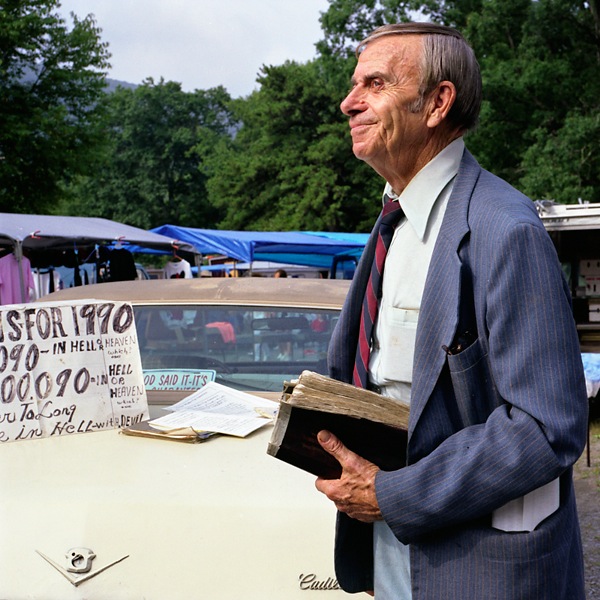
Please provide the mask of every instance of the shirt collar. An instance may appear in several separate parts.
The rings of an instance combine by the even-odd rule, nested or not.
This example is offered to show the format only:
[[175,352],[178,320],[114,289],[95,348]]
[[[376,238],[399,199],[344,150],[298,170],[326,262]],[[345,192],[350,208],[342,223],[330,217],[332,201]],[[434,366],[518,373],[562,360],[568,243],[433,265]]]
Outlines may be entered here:
[[425,234],[429,217],[437,199],[446,186],[457,174],[464,151],[464,142],[462,137],[455,140],[448,145],[418,172],[399,196],[394,193],[390,184],[386,183],[384,194],[387,194],[390,198],[399,200],[408,221],[414,229],[419,238],[423,241]]

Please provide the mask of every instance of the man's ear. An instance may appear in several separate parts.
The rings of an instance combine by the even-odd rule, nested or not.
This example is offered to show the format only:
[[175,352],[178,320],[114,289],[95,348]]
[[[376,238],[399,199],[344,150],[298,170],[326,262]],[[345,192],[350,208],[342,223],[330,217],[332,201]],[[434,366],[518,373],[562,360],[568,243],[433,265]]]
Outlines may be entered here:
[[448,81],[441,81],[436,87],[431,94],[429,100],[429,114],[427,122],[427,127],[434,128],[441,124],[447,116],[456,99],[456,89],[453,83]]

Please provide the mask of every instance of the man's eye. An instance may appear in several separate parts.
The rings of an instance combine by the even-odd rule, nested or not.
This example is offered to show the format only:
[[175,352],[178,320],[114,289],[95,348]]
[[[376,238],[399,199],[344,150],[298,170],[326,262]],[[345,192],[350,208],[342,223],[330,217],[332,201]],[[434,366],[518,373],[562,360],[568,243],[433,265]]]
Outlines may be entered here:
[[383,83],[382,81],[378,79],[375,79],[370,82],[370,88],[376,90],[377,90],[383,87]]

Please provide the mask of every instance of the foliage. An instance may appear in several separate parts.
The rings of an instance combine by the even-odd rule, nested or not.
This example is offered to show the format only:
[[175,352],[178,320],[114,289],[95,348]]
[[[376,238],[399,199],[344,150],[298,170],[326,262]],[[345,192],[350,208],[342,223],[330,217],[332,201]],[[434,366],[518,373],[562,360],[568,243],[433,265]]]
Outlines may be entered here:
[[264,67],[259,80],[261,88],[246,99],[237,101],[233,108],[242,126],[231,144],[223,144],[212,158],[211,176],[208,184],[210,201],[227,212],[220,226],[231,229],[351,231],[371,224],[374,211],[363,195],[366,182],[374,180],[373,173],[353,157],[346,123],[339,112],[340,90],[330,84],[320,62],[315,61],[302,65],[292,62],[276,67]]
[[[545,129],[541,128],[534,133],[536,141],[524,154],[523,165],[524,174],[521,180],[522,186],[533,198],[550,199],[563,203],[572,203],[581,200],[600,202],[600,155],[598,151],[598,141],[600,137],[600,114],[590,115],[569,114],[561,128],[549,135]],[[552,190],[551,196],[547,196],[548,190]]]
[[103,161],[94,175],[80,180],[69,192],[78,200],[70,200],[70,211],[86,215],[100,216],[148,229],[167,223],[195,227],[214,228],[219,212],[207,202],[204,162],[220,139],[230,137],[232,123],[227,106],[231,99],[223,87],[189,93],[182,91],[179,83],[148,80],[135,89],[119,88],[105,100],[107,114],[106,125],[111,140]]
[[367,231],[377,209],[382,182],[363,164],[353,157],[345,119],[337,109],[355,63],[354,48],[375,26],[411,19],[417,10],[426,18],[461,29],[474,48],[481,64],[485,95],[480,128],[468,137],[468,145],[483,165],[536,198],[547,197],[574,202],[578,197],[598,201],[599,166],[592,148],[598,132],[598,20],[593,4],[561,0],[460,0],[441,2],[400,2],[389,0],[333,0],[321,19],[324,35],[318,46],[320,57],[307,65],[288,64],[278,67],[264,67],[258,92],[236,104],[236,114],[242,126],[234,142],[220,149],[218,155],[219,170],[213,169],[208,185],[211,201],[228,212],[221,225],[233,229],[309,229]]
[[[356,62],[354,48],[375,26],[416,17],[460,28],[473,47],[480,62],[484,85],[484,100],[479,128],[468,136],[467,145],[481,163],[534,198],[550,198],[566,202],[600,201],[600,166],[596,147],[600,125],[600,33],[599,0],[331,0],[321,19],[323,34],[316,59],[304,64],[264,65],[258,79],[259,88],[248,97],[232,100],[224,88],[184,93],[178,83],[148,80],[135,90],[120,89],[106,96],[101,90],[109,53],[92,18],[75,21],[71,32],[54,13],[59,0],[8,0],[0,8],[0,209],[30,212],[43,209],[111,218],[146,228],[168,223],[209,228],[288,230],[368,231],[378,210],[383,181],[353,154],[346,119],[338,110]],[[62,180],[62,202],[56,202]]]
[[471,43],[480,62],[484,86],[484,101],[479,129],[468,137],[468,146],[483,166],[495,172],[534,198],[552,198],[575,203],[579,197],[589,201],[600,201],[599,164],[590,148],[597,138],[597,117],[600,107],[600,80],[597,75],[600,64],[600,22],[598,1],[548,0],[428,0],[424,2],[386,2],[382,0],[332,0],[322,20],[325,36],[319,47],[323,55],[350,55],[350,45],[360,41],[371,29],[384,23],[404,20],[420,10],[421,17],[459,28]]
[[107,45],[100,41],[100,31],[91,15],[81,20],[74,16],[72,29],[68,29],[64,20],[57,15],[58,0],[5,0],[0,8],[0,210],[7,212],[33,212],[50,210],[60,193],[60,182],[86,170],[102,142],[103,133],[99,126],[101,111],[98,102],[103,93],[109,56]]
[[[600,64],[600,30],[587,3],[562,0],[540,0],[534,3],[527,0],[495,0],[483,3],[482,13],[470,15],[466,32],[480,60],[484,81],[484,104],[481,127],[469,143],[481,162],[534,198],[560,198],[566,202],[577,202],[578,197],[593,201],[600,201],[598,162],[594,173],[589,159],[584,165],[578,159],[586,154],[580,144],[585,142],[578,130],[583,128],[593,133],[593,121],[599,110],[600,84],[597,75]],[[574,185],[572,174],[580,174],[578,185]],[[562,150],[552,157],[551,147]],[[559,156],[570,161],[560,163]]]
[[387,23],[392,23],[410,20],[410,11],[419,6],[418,2],[391,0],[330,0],[330,5],[327,11],[322,15],[321,20],[324,38],[318,43],[317,47],[321,55],[326,56],[330,55],[342,57],[354,56],[355,46],[369,34],[374,28]]

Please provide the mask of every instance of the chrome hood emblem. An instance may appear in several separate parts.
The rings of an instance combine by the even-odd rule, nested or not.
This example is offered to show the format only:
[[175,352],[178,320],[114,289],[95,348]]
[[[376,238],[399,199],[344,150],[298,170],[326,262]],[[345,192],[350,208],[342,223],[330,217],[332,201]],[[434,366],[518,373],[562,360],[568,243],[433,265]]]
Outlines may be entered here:
[[77,586],[113,566],[126,559],[129,555],[124,556],[107,564],[102,567],[92,570],[92,562],[97,556],[91,549],[79,547],[68,550],[65,555],[66,561],[66,567],[63,567],[53,560],[38,550],[35,551],[38,554],[68,580],[72,585]]
[[66,570],[71,573],[75,573],[79,574],[84,573],[88,573],[92,567],[92,562],[96,555],[93,551],[87,548],[74,548],[69,550],[65,556],[67,560],[67,565]]

